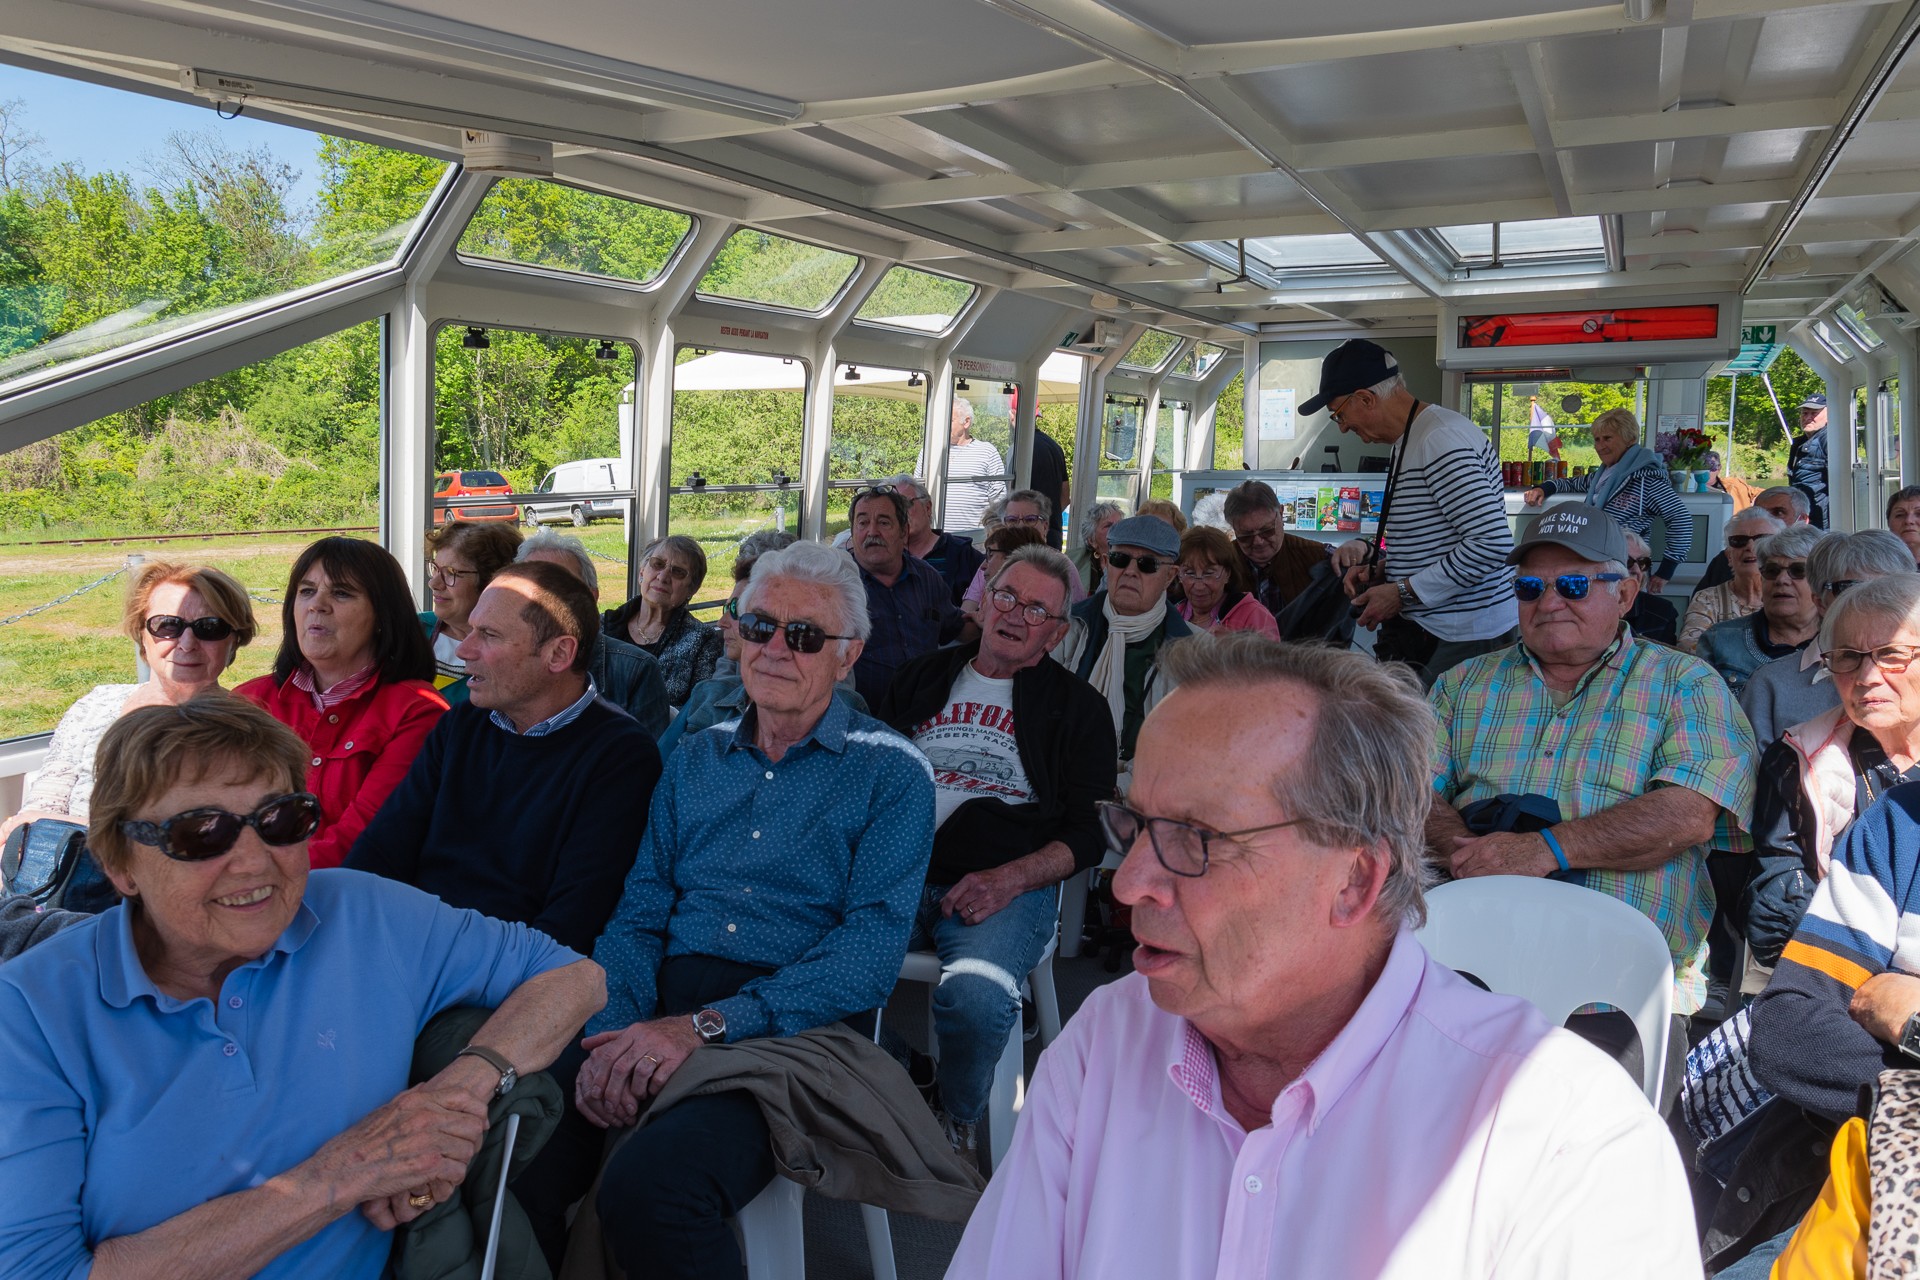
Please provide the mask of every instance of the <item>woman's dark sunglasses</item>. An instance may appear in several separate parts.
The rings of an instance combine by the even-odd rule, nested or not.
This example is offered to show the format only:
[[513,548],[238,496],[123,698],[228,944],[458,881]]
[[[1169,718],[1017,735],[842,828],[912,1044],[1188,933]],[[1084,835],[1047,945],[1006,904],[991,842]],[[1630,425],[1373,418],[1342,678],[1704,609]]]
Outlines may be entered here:
[[1134,564],[1143,575],[1153,575],[1162,565],[1164,561],[1152,555],[1138,555],[1118,550],[1109,552],[1107,559],[1110,565],[1117,570],[1123,570]]
[[1807,565],[1803,560],[1789,563],[1769,563],[1761,567],[1760,574],[1764,580],[1773,581],[1790,574],[1795,581],[1804,581],[1808,575]]
[[815,654],[822,650],[829,639],[848,640],[856,637],[826,633],[819,625],[802,621],[783,622],[754,613],[738,615],[737,628],[742,639],[756,645],[766,645],[777,632],[783,632],[787,648],[798,654]]
[[1728,535],[1725,540],[1728,547],[1732,549],[1743,549],[1769,535],[1757,534],[1755,535]]
[[739,616],[738,597],[727,599],[722,606],[722,611],[725,616],[737,620]]
[[[1588,596],[1593,582],[1618,582],[1624,580],[1624,575],[1607,573],[1597,575],[1575,574],[1560,575],[1552,580],[1553,589],[1565,600],[1580,601]],[[1546,581],[1536,576],[1521,576],[1514,579],[1515,596],[1522,602],[1531,602],[1540,599],[1547,589]]]
[[213,807],[185,811],[162,822],[126,821],[119,824],[123,834],[134,842],[155,847],[169,858],[185,862],[201,861],[224,855],[233,848],[245,828],[251,827],[265,844],[278,847],[296,844],[309,838],[319,827],[322,815],[319,799],[308,791],[275,796],[243,816]]
[[209,643],[224,640],[234,634],[235,627],[224,619],[216,616],[205,616],[190,620],[173,615],[155,615],[147,618],[143,627],[152,638],[170,641],[178,640],[189,628],[198,640]]

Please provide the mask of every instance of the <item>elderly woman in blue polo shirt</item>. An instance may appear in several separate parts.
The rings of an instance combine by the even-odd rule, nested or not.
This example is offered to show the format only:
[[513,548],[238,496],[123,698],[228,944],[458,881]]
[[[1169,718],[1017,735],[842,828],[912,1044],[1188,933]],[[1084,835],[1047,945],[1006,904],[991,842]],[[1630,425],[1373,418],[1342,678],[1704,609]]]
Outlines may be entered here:
[[[457,909],[401,884],[346,870],[309,871],[306,841],[320,822],[319,803],[302,789],[307,748],[266,712],[230,695],[209,692],[179,705],[137,709],[120,718],[101,743],[88,841],[126,902],[64,930],[0,971],[0,1269],[10,1276],[173,1277],[267,1276],[375,1280],[387,1269],[391,1231],[451,1194],[484,1136],[489,1099],[511,1086],[510,1074],[543,1068],[605,997],[600,969],[538,933]],[[438,1011],[456,1005],[499,1006],[459,1058],[427,1083],[407,1088],[415,1037]]]

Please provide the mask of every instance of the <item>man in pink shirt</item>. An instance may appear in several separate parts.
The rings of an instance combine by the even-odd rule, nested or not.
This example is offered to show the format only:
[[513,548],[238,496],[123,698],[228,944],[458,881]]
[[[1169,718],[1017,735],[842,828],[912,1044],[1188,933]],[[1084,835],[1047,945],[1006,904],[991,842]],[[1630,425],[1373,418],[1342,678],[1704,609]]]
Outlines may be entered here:
[[1701,1273],[1688,1190],[1673,1139],[1621,1067],[1520,1000],[1482,992],[1428,957],[1411,931],[1424,919],[1421,854],[1435,719],[1411,682],[1361,656],[1236,634],[1169,647],[1162,668],[1176,686],[1145,722],[1125,803],[1102,809],[1109,842],[1126,856],[1114,890],[1133,910],[1136,974],[1096,992],[1040,1061],[1012,1147],[970,1222],[948,1277],[1206,1280],[1480,1277],[1698,1277]]

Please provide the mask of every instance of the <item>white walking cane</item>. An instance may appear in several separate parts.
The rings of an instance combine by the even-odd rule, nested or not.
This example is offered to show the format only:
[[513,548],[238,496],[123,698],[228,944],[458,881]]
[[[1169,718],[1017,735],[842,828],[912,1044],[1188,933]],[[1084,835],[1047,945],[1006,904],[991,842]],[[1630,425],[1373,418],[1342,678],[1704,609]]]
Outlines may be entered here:
[[509,1115],[501,1160],[501,1170],[494,1198],[488,1239],[480,1280],[495,1280],[498,1247],[509,1173],[520,1120],[518,1112]]

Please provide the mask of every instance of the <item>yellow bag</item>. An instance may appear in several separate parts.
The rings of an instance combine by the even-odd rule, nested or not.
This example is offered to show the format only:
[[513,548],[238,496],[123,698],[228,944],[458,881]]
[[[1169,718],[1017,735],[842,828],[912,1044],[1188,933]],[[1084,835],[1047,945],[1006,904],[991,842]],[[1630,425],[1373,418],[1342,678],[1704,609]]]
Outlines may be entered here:
[[1867,1275],[1870,1180],[1866,1121],[1855,1117],[1839,1129],[1830,1151],[1830,1178],[1771,1270],[1771,1280],[1864,1280]]

